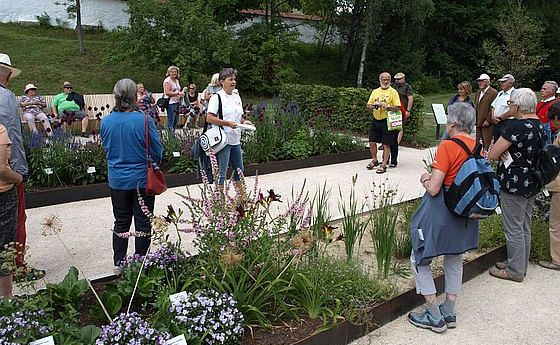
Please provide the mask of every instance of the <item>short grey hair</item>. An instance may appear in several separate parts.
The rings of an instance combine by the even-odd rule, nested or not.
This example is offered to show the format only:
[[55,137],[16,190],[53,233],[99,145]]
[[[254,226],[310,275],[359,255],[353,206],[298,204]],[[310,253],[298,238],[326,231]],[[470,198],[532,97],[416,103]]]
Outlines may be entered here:
[[553,81],[546,81],[542,84],[549,84],[553,86],[554,90],[554,92],[558,91],[558,86],[557,82]]
[[452,123],[456,124],[458,130],[464,132],[470,133],[474,127],[476,116],[475,109],[469,103],[463,102],[456,102],[448,107],[448,123]]
[[230,77],[238,75],[237,74],[237,70],[236,70],[232,68],[224,68],[219,74],[219,81],[223,81]]
[[523,114],[528,114],[535,113],[536,110],[537,100],[536,94],[529,88],[521,88],[519,89],[515,89],[512,93],[510,97],[510,102],[518,106],[518,111]]
[[121,112],[129,110],[133,110],[138,111],[139,107],[136,102],[137,96],[137,84],[133,80],[129,79],[120,79],[115,85],[113,91],[114,96],[115,100],[115,105],[113,111],[117,112]]

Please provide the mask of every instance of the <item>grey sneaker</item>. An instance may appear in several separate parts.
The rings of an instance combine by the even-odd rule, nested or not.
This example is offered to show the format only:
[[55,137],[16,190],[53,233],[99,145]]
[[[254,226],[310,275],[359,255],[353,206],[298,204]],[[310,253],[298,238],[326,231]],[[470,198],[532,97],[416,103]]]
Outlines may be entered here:
[[418,327],[432,330],[433,332],[440,333],[447,331],[447,325],[442,315],[439,319],[435,319],[428,310],[423,313],[410,312],[408,315],[408,319],[410,323]]
[[456,328],[456,323],[457,323],[456,319],[456,315],[455,313],[449,314],[444,313],[444,312],[442,309],[442,305],[439,305],[439,309],[442,316],[446,324],[448,329]]

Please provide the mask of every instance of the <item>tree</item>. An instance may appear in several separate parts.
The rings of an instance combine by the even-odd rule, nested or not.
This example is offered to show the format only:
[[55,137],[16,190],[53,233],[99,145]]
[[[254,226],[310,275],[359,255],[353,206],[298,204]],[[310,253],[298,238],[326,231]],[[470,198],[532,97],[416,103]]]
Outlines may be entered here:
[[79,49],[81,54],[85,54],[86,50],[84,41],[83,34],[81,19],[81,0],[67,0],[62,2],[56,1],[55,4],[58,5],[65,6],[67,14],[69,19],[76,19],[76,24],[75,28],[79,45]]
[[545,67],[544,63],[548,54],[542,47],[543,29],[540,23],[529,15],[526,7],[522,5],[521,0],[509,2],[510,6],[501,13],[497,22],[495,28],[499,34],[499,40],[484,40],[483,47],[487,54],[488,58],[485,66],[489,72],[499,75],[506,73],[512,73],[520,83],[533,83],[537,72]]

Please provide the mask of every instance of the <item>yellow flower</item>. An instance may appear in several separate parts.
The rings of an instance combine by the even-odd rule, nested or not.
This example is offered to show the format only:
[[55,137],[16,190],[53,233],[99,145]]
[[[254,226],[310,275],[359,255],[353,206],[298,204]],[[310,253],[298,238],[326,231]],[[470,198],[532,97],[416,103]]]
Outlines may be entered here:
[[62,231],[62,223],[60,219],[57,215],[51,214],[50,216],[46,217],[41,225],[43,226],[42,229],[42,234],[45,236],[56,234]]

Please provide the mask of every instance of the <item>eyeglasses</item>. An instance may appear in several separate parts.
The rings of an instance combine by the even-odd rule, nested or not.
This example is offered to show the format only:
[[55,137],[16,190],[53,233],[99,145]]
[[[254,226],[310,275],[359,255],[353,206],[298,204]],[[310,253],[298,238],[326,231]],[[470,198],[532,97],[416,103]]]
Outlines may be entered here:
[[191,90],[195,90],[195,88],[188,87],[190,88],[187,89]]

